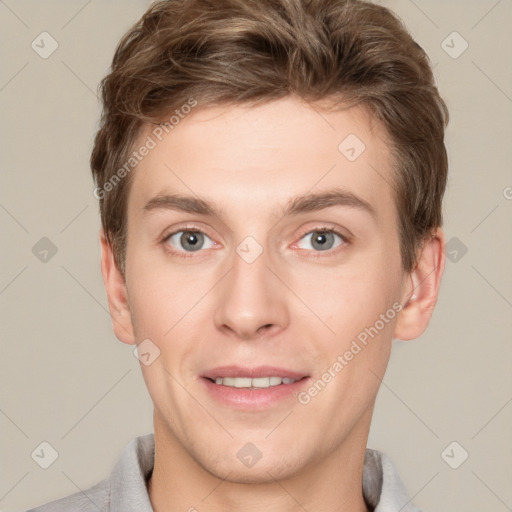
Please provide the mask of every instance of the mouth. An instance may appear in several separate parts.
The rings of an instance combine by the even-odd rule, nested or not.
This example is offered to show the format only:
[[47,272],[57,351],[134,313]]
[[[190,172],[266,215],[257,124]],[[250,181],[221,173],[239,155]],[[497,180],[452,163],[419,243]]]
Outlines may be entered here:
[[259,389],[264,389],[277,386],[293,384],[295,382],[302,379],[295,379],[287,377],[273,376],[266,377],[259,377],[255,378],[245,377],[216,377],[215,379],[207,378],[209,380],[217,385],[218,385],[236,388]]
[[227,405],[231,408],[246,410],[262,410],[271,406],[275,406],[283,401],[293,399],[311,377],[305,373],[274,367],[264,366],[252,368],[235,366],[214,368],[201,376],[201,380],[205,383],[208,394],[215,400]]

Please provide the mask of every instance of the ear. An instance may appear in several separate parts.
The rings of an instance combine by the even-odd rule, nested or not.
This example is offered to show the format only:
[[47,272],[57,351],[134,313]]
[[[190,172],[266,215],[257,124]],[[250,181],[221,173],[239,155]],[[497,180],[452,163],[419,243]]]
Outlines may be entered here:
[[403,308],[398,315],[393,337],[401,340],[411,340],[420,336],[426,329],[431,318],[439,293],[441,278],[444,270],[445,260],[445,241],[443,231],[439,227],[431,238],[425,241],[418,258],[416,267],[406,276],[404,293],[402,299]]
[[128,344],[135,344],[135,338],[127,296],[127,292],[125,280],[115,262],[112,249],[106,239],[103,229],[99,233],[102,250],[101,263],[101,269],[104,283],[108,299],[109,308],[113,324],[113,329],[116,336],[121,342]]

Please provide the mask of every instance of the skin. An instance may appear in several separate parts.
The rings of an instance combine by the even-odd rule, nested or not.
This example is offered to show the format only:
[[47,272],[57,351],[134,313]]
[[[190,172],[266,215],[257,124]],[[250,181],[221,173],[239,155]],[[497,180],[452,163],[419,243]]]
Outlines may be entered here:
[[[416,338],[427,328],[437,297],[444,264],[444,237],[440,228],[418,253],[418,265],[408,274],[401,265],[396,206],[391,186],[392,164],[383,128],[361,107],[329,113],[292,97],[255,107],[241,106],[197,108],[176,126],[135,168],[128,204],[128,237],[125,279],[115,265],[111,249],[102,234],[102,271],[116,335],[123,343],[138,344],[148,337],[161,352],[152,364],[140,366],[154,405],[155,465],[149,484],[150,499],[156,512],[241,510],[248,511],[366,511],[361,484],[363,460],[375,399],[389,359],[393,337],[404,340]],[[308,404],[300,404],[295,395],[261,410],[240,410],[219,402],[206,391],[200,376],[207,368],[234,364],[251,367],[268,364],[302,372],[310,376],[306,391],[349,347],[359,333],[376,322],[395,302],[405,306]],[[357,206],[339,205],[283,217],[285,207],[292,197],[336,189],[348,192],[369,204],[375,214]],[[143,210],[149,200],[163,193],[187,195],[216,204],[218,216],[168,209]],[[203,249],[194,252],[180,244],[180,235],[165,241],[165,235],[194,228],[206,234]],[[337,149],[348,134],[356,134],[367,148],[353,163]],[[263,250],[256,260],[248,264],[235,249],[250,234]],[[333,247],[322,250],[312,243],[312,232],[321,228],[335,229],[346,238],[330,237]],[[249,469],[236,456],[247,442],[253,443],[263,456]],[[142,142],[151,132],[149,128],[139,136]]]

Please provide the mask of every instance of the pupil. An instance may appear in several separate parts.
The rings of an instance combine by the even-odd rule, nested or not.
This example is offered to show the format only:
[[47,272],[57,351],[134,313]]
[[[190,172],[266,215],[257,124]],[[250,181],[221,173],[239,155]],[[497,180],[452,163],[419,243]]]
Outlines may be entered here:
[[200,240],[199,233],[191,232],[184,232],[181,238],[182,240],[182,244],[184,248],[187,248],[193,251],[200,249]]
[[333,234],[331,233],[317,232],[312,238],[312,245],[317,249],[321,250],[325,250],[329,249],[334,241],[333,238]]

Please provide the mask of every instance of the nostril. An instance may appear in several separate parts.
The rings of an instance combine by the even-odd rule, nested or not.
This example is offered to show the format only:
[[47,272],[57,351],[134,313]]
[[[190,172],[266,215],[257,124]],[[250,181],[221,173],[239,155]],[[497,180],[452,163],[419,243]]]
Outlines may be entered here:
[[265,324],[258,328],[258,333],[264,332],[267,331],[273,327],[274,327],[274,324]]

